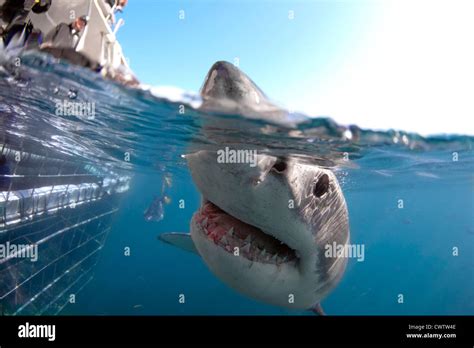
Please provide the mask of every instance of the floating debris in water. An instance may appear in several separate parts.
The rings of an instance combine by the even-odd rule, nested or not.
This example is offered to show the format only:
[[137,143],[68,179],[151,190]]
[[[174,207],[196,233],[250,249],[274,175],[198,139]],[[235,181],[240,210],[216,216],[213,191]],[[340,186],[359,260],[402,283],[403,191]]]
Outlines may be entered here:
[[78,92],[77,89],[70,89],[68,92],[68,98],[71,99],[76,99],[77,97]]

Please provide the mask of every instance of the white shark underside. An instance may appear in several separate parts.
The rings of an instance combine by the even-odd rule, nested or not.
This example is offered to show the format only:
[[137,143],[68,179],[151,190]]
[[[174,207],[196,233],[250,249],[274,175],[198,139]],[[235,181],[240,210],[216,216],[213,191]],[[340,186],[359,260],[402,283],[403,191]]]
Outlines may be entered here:
[[[319,303],[336,285],[343,275],[347,260],[343,257],[326,258],[324,254],[325,246],[334,244],[343,245],[349,243],[349,227],[346,203],[336,177],[331,171],[308,163],[304,163],[293,157],[280,158],[264,154],[257,154],[255,167],[245,163],[219,163],[217,151],[203,150],[185,155],[194,181],[203,197],[201,207],[193,216],[190,226],[191,234],[161,234],[160,239],[164,241],[198,253],[217,277],[234,289],[252,298],[268,303],[289,308],[306,309],[316,309]],[[249,78],[229,63],[219,61],[211,69],[201,91],[204,109],[220,106],[226,111],[256,115],[263,110],[265,119],[273,118],[270,109],[275,108],[275,121],[280,122],[284,111],[273,106]]]

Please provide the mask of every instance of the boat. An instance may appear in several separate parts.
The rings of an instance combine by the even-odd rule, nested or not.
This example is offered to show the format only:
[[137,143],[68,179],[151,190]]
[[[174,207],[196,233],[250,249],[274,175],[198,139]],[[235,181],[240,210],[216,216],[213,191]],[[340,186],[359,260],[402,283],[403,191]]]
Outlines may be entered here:
[[[20,41],[24,43],[25,49],[33,49],[46,52],[58,58],[66,59],[75,64],[91,67],[106,77],[128,86],[138,86],[139,82],[131,70],[117,37],[117,32],[125,24],[123,19],[115,20],[115,14],[120,5],[118,0],[113,4],[106,0],[47,0],[45,5],[36,12],[34,7],[35,3],[41,4],[40,0],[25,0],[25,11],[14,19],[24,25],[27,30],[17,33],[18,36],[24,35]],[[84,28],[78,35],[78,41],[43,42],[58,26],[69,25],[78,19],[84,19],[86,23]],[[6,22],[6,16],[2,16],[1,8],[16,0],[0,0],[0,26],[5,33],[12,24]],[[26,38],[30,34],[36,38],[34,40]],[[37,37],[40,42],[33,44]]]

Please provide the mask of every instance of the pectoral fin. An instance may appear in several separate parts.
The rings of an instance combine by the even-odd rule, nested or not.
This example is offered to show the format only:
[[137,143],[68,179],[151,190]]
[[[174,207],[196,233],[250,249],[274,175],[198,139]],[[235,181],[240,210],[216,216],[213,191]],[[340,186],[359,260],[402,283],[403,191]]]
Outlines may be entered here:
[[195,254],[199,255],[199,254],[189,233],[173,232],[165,233],[158,235],[158,239],[164,242],[189,252],[195,253]]
[[325,316],[326,314],[323,309],[320,303],[317,304],[310,309],[310,310],[316,314],[321,316]]

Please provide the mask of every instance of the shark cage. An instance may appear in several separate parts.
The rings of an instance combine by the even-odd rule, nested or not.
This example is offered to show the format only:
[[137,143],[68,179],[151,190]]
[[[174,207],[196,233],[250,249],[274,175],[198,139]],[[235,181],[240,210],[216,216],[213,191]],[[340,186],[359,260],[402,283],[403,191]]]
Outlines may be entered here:
[[47,147],[20,144],[16,144],[4,138],[0,144],[0,312],[4,315],[57,315],[93,277],[93,271],[110,230],[113,217],[117,211],[122,197],[129,188],[130,176],[77,160],[70,156]]

